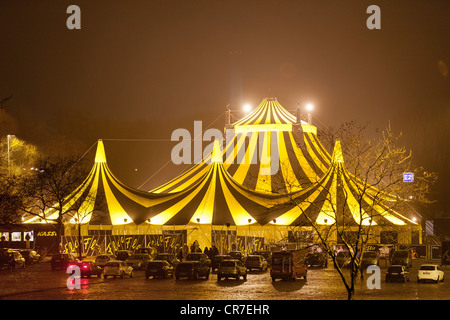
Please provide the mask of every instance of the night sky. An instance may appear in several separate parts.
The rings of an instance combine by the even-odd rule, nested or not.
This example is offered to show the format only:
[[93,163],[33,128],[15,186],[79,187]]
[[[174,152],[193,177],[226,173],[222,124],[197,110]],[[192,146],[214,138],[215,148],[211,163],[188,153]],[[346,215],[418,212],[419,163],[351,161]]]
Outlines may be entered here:
[[[298,104],[314,103],[313,120],[318,127],[337,127],[346,120],[368,123],[371,129],[384,129],[390,121],[394,131],[403,133],[403,144],[412,150],[417,163],[429,170],[439,172],[440,180],[434,195],[438,199],[448,199],[450,116],[450,1],[369,1],[267,0],[251,1],[138,0],[122,1],[14,1],[0,0],[0,100],[13,96],[1,106],[1,135],[12,134],[38,146],[45,153],[86,153],[93,160],[96,140],[104,138],[109,166],[119,179],[133,186],[148,190],[165,182],[184,169],[170,164],[170,151],[176,143],[170,141],[172,130],[185,128],[192,132],[194,120],[202,120],[205,127],[224,129],[226,104],[237,110],[246,102],[256,106],[266,97],[276,97],[287,110],[295,110]],[[73,3],[81,8],[81,30],[68,30],[66,8]],[[373,3],[381,8],[381,30],[368,30],[366,8]],[[442,201],[441,209],[450,214]]]

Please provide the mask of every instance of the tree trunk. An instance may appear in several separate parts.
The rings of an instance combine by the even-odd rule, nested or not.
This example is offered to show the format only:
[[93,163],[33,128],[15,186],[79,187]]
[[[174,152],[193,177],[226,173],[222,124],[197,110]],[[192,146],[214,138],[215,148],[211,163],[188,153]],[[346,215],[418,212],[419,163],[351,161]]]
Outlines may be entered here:
[[355,281],[357,277],[358,269],[354,260],[352,260],[350,268],[350,285],[348,288],[348,295],[347,299],[349,300],[353,300],[355,292]]
[[354,296],[354,286],[352,283],[351,288],[350,286],[347,290],[348,297],[347,295],[347,300],[353,300]]
[[63,225],[61,216],[58,216],[57,221],[57,227],[56,225],[57,233],[57,238],[59,243],[58,244],[58,252],[61,253],[62,251],[62,241],[63,227],[64,227]]

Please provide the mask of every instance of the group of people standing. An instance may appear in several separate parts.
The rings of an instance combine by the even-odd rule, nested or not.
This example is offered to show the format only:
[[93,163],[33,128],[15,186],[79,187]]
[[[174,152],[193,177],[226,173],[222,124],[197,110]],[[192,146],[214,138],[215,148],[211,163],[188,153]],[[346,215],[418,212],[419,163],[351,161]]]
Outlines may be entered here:
[[204,253],[211,259],[216,255],[220,254],[218,250],[214,245],[210,248],[206,247],[205,248],[203,252],[199,245],[197,240],[195,240],[189,248],[185,243],[182,247],[181,246],[177,254],[177,258],[181,261],[183,261],[186,257],[188,253],[193,252],[202,252]]

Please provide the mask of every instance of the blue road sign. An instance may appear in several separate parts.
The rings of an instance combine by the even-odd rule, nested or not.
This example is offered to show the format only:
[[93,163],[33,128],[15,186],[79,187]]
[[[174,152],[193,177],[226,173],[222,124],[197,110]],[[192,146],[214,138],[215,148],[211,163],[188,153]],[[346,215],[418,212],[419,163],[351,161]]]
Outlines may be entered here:
[[414,173],[403,173],[403,182],[414,182]]

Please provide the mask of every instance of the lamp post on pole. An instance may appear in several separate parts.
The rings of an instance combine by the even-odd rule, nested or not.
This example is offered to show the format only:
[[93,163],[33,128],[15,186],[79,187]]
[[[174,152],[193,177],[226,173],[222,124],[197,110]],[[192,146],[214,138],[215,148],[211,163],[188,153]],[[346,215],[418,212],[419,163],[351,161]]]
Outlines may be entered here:
[[312,124],[312,116],[311,112],[313,111],[314,107],[315,106],[311,103],[309,103],[306,105],[306,109],[308,113],[307,114],[307,120],[308,124]]
[[11,170],[10,163],[11,159],[10,154],[10,142],[11,138],[16,137],[13,135],[9,135],[8,133],[7,138],[7,151],[8,167],[8,173],[9,177],[11,174]]

